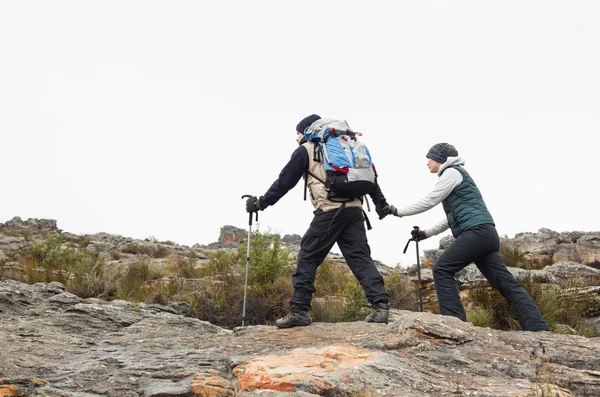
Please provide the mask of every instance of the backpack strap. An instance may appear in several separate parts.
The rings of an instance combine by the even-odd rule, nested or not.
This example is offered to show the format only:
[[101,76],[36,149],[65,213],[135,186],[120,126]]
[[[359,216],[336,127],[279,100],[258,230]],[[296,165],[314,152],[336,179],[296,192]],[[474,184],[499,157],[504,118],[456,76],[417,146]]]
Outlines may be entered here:
[[307,199],[308,182],[308,178],[309,174],[311,176],[324,185],[327,186],[326,182],[321,179],[312,173],[308,171],[306,171],[304,177],[305,181],[304,188],[304,201],[308,200]]
[[[327,186],[324,180],[321,179],[315,175],[308,171],[306,171],[304,177],[305,181],[304,188],[304,201],[308,200],[307,199],[308,182],[308,178],[309,174],[311,176],[324,185]],[[318,162],[322,162],[322,156],[321,152],[319,142],[313,142],[313,161]]]
[[362,211],[364,215],[366,224],[367,226],[367,230],[371,230],[372,228],[372,226],[366,212],[365,213],[364,208]]
[[368,213],[369,212],[371,212],[371,210],[368,198],[366,195],[359,197],[361,204],[366,204]]
[[320,144],[318,142],[314,142],[313,149],[313,160],[316,162],[322,162],[322,157]]

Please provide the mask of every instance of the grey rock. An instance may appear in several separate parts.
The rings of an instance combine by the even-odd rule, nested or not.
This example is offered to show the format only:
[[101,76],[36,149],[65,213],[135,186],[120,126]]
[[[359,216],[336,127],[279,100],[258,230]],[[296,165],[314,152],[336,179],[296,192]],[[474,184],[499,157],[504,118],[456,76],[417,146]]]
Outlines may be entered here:
[[591,318],[585,319],[585,324],[589,327],[595,332],[595,336],[600,336],[600,317],[593,317],[595,318]]
[[14,227],[23,226],[24,224],[22,220],[19,216],[15,216],[10,220],[4,223],[5,226]]
[[167,379],[157,380],[159,379],[150,379],[145,381],[140,386],[139,390],[140,392],[140,396],[147,397],[167,397],[165,396],[174,397],[179,396],[186,397],[190,396],[190,385],[191,379],[185,379],[178,382],[174,382]]
[[37,283],[32,287],[36,288],[41,291],[53,294],[60,294],[66,291],[66,288],[62,283],[55,281],[48,283]]
[[109,303],[113,305],[124,309],[129,309],[133,307],[133,305],[131,302],[124,300],[116,299]]
[[64,304],[73,305],[79,303],[80,303],[84,300],[79,297],[75,295],[68,292],[64,292],[53,296],[49,299],[50,302]]
[[570,279],[579,278],[595,279],[600,277],[600,270],[589,266],[570,261],[560,261],[544,268],[543,271],[550,273],[558,279],[565,281]]
[[455,240],[455,238],[451,235],[449,235],[442,238],[439,243],[439,249],[445,250],[446,249],[450,247]]
[[542,227],[537,233],[520,233],[516,234],[514,239],[503,239],[502,244],[508,248],[512,249],[523,255],[523,259],[535,262],[547,262],[572,261],[584,264],[600,264],[600,232],[567,232],[559,233]]
[[166,306],[158,304],[152,304],[140,303],[139,307],[141,311],[146,312],[154,313],[154,314],[163,312],[178,315],[190,316],[191,311],[188,302],[180,302],[176,303],[168,302],[170,303]]
[[[488,281],[479,270],[475,264],[471,264],[460,271],[456,273],[456,279],[462,288],[471,288],[484,286],[488,286]],[[556,283],[557,281],[556,277],[551,273],[544,270],[527,270],[519,268],[509,267],[507,268],[517,280],[531,280],[538,283]]]
[[115,249],[115,245],[112,244],[108,242],[100,241],[91,241],[86,247],[89,251],[103,253],[107,253],[114,249]]
[[58,231],[57,226],[56,220],[48,219],[42,219],[30,218],[25,221],[23,221],[20,217],[16,216],[11,219],[4,224],[4,226],[12,227],[29,228],[34,229],[54,231]]
[[567,325],[563,324],[557,324],[555,327],[555,332],[562,334],[575,335],[577,334],[577,331],[571,327]]

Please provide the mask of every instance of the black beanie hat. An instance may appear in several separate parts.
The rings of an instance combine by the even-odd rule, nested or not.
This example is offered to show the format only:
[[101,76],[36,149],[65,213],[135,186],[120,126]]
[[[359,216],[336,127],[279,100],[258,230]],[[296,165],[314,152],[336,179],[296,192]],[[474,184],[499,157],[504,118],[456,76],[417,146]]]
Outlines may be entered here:
[[430,158],[442,164],[446,162],[448,157],[454,157],[458,156],[458,152],[453,145],[446,143],[439,143],[432,146],[427,153],[426,157]]
[[317,120],[321,119],[321,117],[320,116],[316,114],[312,114],[312,115],[306,117],[299,122],[296,127],[296,131],[299,133],[304,133],[305,130],[312,124]]

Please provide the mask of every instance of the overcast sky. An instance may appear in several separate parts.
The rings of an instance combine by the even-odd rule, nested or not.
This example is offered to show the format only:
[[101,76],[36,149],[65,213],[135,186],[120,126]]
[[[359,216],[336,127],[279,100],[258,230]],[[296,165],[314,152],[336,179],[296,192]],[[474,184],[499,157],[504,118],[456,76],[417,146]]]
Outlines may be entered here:
[[[221,225],[229,224],[245,228],[248,222],[241,194],[263,195],[295,149],[295,124],[309,113],[346,120],[354,130],[362,132],[378,170],[382,189],[389,202],[401,208],[421,198],[434,186],[438,176],[427,173],[425,153],[436,142],[452,142],[466,161],[466,167],[480,188],[501,236],[534,231],[544,227],[559,231],[600,231],[597,170],[600,142],[600,2],[594,1],[263,1],[4,1],[0,2],[0,113],[2,192],[0,223],[15,217],[56,219],[60,229],[78,234],[104,232],[139,238],[154,237],[188,245],[216,241]],[[374,257],[389,265],[415,263],[414,245],[406,255],[401,254],[413,225],[428,227],[445,217],[440,206],[414,217],[378,219],[373,211],[370,216],[374,229],[367,233]],[[312,219],[312,205],[304,200],[301,182],[276,205],[260,213],[260,230],[303,234]],[[421,248],[434,248],[449,231],[423,242]]]

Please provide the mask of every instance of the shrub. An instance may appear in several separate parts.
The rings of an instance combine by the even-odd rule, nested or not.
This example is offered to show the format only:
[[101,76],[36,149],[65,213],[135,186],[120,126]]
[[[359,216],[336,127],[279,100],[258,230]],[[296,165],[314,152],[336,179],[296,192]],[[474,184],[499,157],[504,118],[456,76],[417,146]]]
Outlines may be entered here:
[[354,277],[351,273],[349,269],[345,264],[326,259],[317,269],[315,284],[316,291],[314,295],[316,298],[339,297],[343,296],[347,281],[350,277]]
[[506,265],[510,267],[523,267],[524,260],[524,256],[517,249],[509,247],[503,244],[500,244],[500,254],[502,259]]
[[467,320],[471,323],[476,326],[483,327],[487,327],[494,328],[495,324],[494,312],[490,308],[480,307],[475,307],[471,309],[466,311],[467,316]]
[[363,320],[370,312],[370,305],[366,298],[363,290],[356,278],[352,277],[347,280],[345,286],[344,295],[345,301],[343,321],[356,321]]
[[147,259],[132,263],[126,266],[122,272],[122,276],[117,283],[116,292],[116,297],[119,299],[129,300],[137,302],[150,302],[154,300],[154,296],[159,292],[162,292],[161,288],[163,287],[162,280],[166,274],[164,270]]
[[195,267],[194,261],[186,257],[183,257],[179,255],[171,255],[166,258],[165,269],[168,274],[175,277],[187,278],[190,279],[199,277],[200,270]]
[[21,255],[20,263],[25,269],[27,282],[32,283],[57,281],[63,283],[69,291],[83,298],[92,297],[99,297],[108,298],[114,295],[116,289],[115,278],[105,271],[104,262],[98,253],[76,248],[73,242],[64,243],[62,237],[57,234],[51,234],[42,242],[35,245]]
[[508,247],[508,246],[501,244],[500,247],[500,254],[503,260],[506,265],[512,267],[516,267],[526,269],[542,269],[547,266],[552,265],[553,262],[551,257],[546,258],[541,260],[532,261],[525,258],[524,254],[520,253],[517,249]]
[[334,296],[327,296],[322,298],[316,297],[312,300],[312,316],[314,321],[321,322],[332,322],[332,323],[345,321],[344,320],[346,302],[343,298]]
[[[252,236],[250,259],[250,266],[248,274],[248,281],[253,287],[256,293],[264,296],[268,295],[273,289],[274,284],[277,279],[282,276],[289,276],[292,270],[293,260],[288,249],[284,249],[281,245],[281,237],[278,235],[273,235],[265,233],[254,232]],[[245,258],[247,252],[245,246],[241,245],[238,250],[238,259]],[[245,270],[245,261],[238,260],[238,264],[243,265]]]
[[384,276],[385,286],[390,298],[390,307],[395,309],[416,311],[419,310],[418,301],[418,291],[417,286],[412,283],[409,278],[403,275],[400,268],[396,267],[393,272]]
[[370,305],[366,298],[361,286],[357,280],[350,271],[346,264],[332,261],[327,259],[318,267],[315,285],[316,290],[312,304],[313,308],[312,313],[315,321],[328,322],[336,322],[362,320],[370,312]]
[[[254,231],[252,237],[250,264],[248,271],[248,281],[246,315],[246,324],[271,323],[287,311],[287,304],[291,291],[291,276],[293,261],[289,251],[281,247],[280,236]],[[190,305],[195,316],[219,325],[229,327],[240,325],[242,317],[244,287],[246,267],[246,245],[242,244],[236,252],[230,252],[223,250],[208,254],[208,263],[197,272],[207,281],[202,288],[194,291]]]

